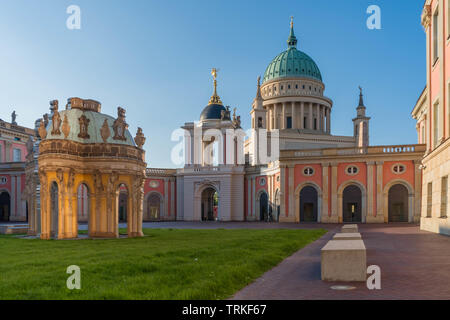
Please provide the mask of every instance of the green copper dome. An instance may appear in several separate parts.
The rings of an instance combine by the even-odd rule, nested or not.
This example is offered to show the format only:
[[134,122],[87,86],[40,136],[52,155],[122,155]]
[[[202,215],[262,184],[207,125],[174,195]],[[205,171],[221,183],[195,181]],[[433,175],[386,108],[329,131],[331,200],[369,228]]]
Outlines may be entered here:
[[294,34],[293,23],[291,20],[291,25],[290,34],[287,42],[288,44],[288,49],[276,56],[268,66],[264,74],[263,83],[271,80],[290,77],[309,78],[320,81],[322,81],[321,73],[318,67],[311,57],[296,48],[297,44],[297,40]]

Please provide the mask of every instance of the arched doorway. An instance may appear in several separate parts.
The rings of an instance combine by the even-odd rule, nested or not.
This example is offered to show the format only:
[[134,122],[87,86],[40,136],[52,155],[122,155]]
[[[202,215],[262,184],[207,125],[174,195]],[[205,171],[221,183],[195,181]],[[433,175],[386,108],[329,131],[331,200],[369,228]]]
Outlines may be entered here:
[[88,222],[89,220],[90,204],[90,200],[89,202],[90,196],[89,189],[87,185],[83,183],[84,184],[80,184],[77,190],[77,212],[78,222]]
[[307,186],[301,189],[300,196],[300,222],[318,222],[318,192],[313,186]]
[[388,212],[389,222],[408,222],[408,189],[404,185],[400,184],[396,184],[389,189],[388,198]]
[[118,213],[119,223],[123,223],[127,222],[128,206],[128,200],[129,196],[128,189],[124,184],[119,185]]
[[57,237],[58,235],[58,230],[59,208],[59,196],[58,185],[56,182],[52,182],[50,190],[50,205],[51,227],[50,231],[51,237]]
[[151,220],[156,221],[161,219],[162,205],[162,201],[161,196],[157,193],[152,192],[147,198],[147,216],[149,220]]
[[10,196],[8,192],[6,191],[4,191],[0,193],[0,221],[9,221],[10,217]]
[[202,221],[213,221],[218,220],[218,195],[217,191],[213,188],[209,187],[202,191],[201,204]]
[[362,194],[361,190],[358,186],[354,185],[349,185],[344,189],[343,194],[343,223],[354,222],[362,222]]
[[260,221],[267,221],[268,219],[268,196],[266,192],[262,192],[259,199],[260,219]]

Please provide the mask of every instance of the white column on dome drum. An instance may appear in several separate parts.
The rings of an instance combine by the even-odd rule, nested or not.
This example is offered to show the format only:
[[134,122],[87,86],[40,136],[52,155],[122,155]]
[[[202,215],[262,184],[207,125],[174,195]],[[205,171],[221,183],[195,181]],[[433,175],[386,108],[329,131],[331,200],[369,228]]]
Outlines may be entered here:
[[313,129],[313,104],[311,101],[309,104],[309,120],[308,129]]
[[323,104],[321,110],[321,129],[324,133],[326,131],[325,124],[325,114],[326,108]]
[[301,102],[300,109],[300,129],[304,129],[304,102]]
[[295,102],[292,102],[292,127],[293,129],[297,129],[298,128],[297,123],[297,118],[296,113]]
[[325,118],[326,106],[324,105],[322,105],[321,112],[321,129],[324,133],[326,131],[325,124]]
[[331,115],[331,108],[328,108],[326,109],[327,113],[327,133],[330,134],[331,132],[331,126],[330,128],[331,123],[330,119]]
[[317,117],[316,115],[317,120],[315,121],[317,121],[316,128],[319,132],[320,131],[322,130],[321,123],[321,104],[317,104]]
[[282,105],[282,114],[281,127],[282,129],[286,129],[287,125],[286,127],[286,102],[283,102]]

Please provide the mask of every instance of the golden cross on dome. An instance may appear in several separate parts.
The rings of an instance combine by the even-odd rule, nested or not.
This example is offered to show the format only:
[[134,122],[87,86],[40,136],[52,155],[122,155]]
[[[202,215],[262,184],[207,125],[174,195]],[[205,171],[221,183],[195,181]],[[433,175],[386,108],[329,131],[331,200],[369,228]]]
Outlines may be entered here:
[[293,21],[294,17],[293,16],[290,17],[291,19],[290,25],[292,29],[293,27]]

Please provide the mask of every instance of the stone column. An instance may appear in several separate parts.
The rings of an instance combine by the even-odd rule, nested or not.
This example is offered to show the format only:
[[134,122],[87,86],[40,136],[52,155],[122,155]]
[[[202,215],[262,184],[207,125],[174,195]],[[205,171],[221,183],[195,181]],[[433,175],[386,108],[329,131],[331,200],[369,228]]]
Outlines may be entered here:
[[329,214],[328,216],[329,211],[328,207],[329,197],[329,168],[330,164],[328,163],[323,163],[322,166],[322,189],[323,187],[322,196],[322,207],[320,213],[321,213],[319,218],[320,218],[319,222],[328,222],[329,220]]
[[256,186],[256,177],[253,177],[252,180],[252,217],[256,220]]
[[332,218],[331,216],[332,222],[342,222],[342,217],[339,217],[338,212],[338,205],[337,184],[337,163],[333,163],[331,164],[332,168],[331,187],[331,192],[332,200],[331,204]]
[[325,123],[325,118],[326,108],[323,104],[321,107],[321,130],[324,132],[326,132]]
[[12,162],[11,151],[12,142],[7,140],[5,142],[5,162]]
[[168,178],[164,178],[164,215],[165,217],[163,218],[167,218],[169,214],[167,213],[169,212],[168,207],[169,200],[168,195],[168,185],[169,181]]
[[321,105],[319,104],[317,104],[317,129],[318,131],[322,131],[322,120],[321,122],[322,117],[321,116],[322,112]]
[[281,166],[280,164],[280,217],[283,217],[281,218],[286,219],[286,212],[285,203],[286,191],[288,190],[285,190],[286,174],[285,175],[286,170],[286,166],[285,165]]
[[251,215],[251,182],[251,178],[247,178],[247,221]]
[[269,203],[269,207],[272,208],[272,215],[273,213],[273,197],[272,192],[273,194],[272,187],[272,176],[270,175],[268,176],[267,177],[267,183],[268,191]]
[[[376,185],[377,199],[377,211],[376,216],[381,219],[383,215],[384,206],[383,195],[383,161],[377,161],[376,164],[376,181],[377,187]],[[384,222],[387,222],[388,216],[388,215],[387,211],[384,215]]]
[[418,223],[416,222],[420,222],[421,203],[422,185],[422,173],[420,169],[419,169],[421,164],[421,160],[415,160],[414,163],[414,170],[415,168],[414,175],[415,179],[414,180],[415,184],[414,185],[414,205],[412,214],[413,216],[413,222]]
[[287,128],[286,113],[286,102],[283,102],[282,105],[282,114],[281,127],[282,129],[286,129]]
[[375,200],[373,196],[374,192],[374,183],[373,185],[374,178],[373,173],[374,175],[374,168],[375,162],[371,161],[367,163],[367,215],[366,222],[371,222],[371,219],[375,216],[374,211],[373,201]]
[[288,197],[289,201],[288,206],[288,215],[292,221],[296,221],[296,213],[294,209],[295,208],[294,193],[294,165],[287,165],[289,166],[285,169],[288,170],[288,185],[289,183],[288,189],[289,187],[288,193]]
[[174,220],[175,218],[176,213],[175,210],[175,179],[171,179],[171,206],[170,215],[173,215]]
[[305,129],[304,126],[304,102],[301,102],[300,109],[300,129]]
[[278,122],[278,104],[275,103],[274,106],[274,129],[279,129]]
[[309,104],[309,120],[308,129],[312,130],[313,128],[313,104],[311,101]]
[[17,198],[16,200],[17,195],[16,191],[17,189],[16,184],[17,176],[13,175],[11,175],[11,188],[10,207],[10,219],[11,221],[15,221],[16,215],[16,206]]
[[296,110],[295,106],[295,102],[292,102],[292,109],[291,113],[292,117],[292,128],[294,129],[298,129],[297,120]]
[[21,182],[21,176],[19,175],[17,176],[16,177],[17,186],[16,199],[16,206],[17,204],[16,213],[16,219],[19,221],[25,221],[26,219],[26,213],[23,209],[22,191]]
[[330,125],[331,123],[330,119],[331,115],[331,109],[327,107],[326,110],[327,117],[326,118],[326,131],[329,135],[331,131]]
[[273,130],[274,128],[274,105],[270,105],[269,108],[270,113],[270,117],[269,122],[270,122],[269,127],[270,125],[270,130]]

